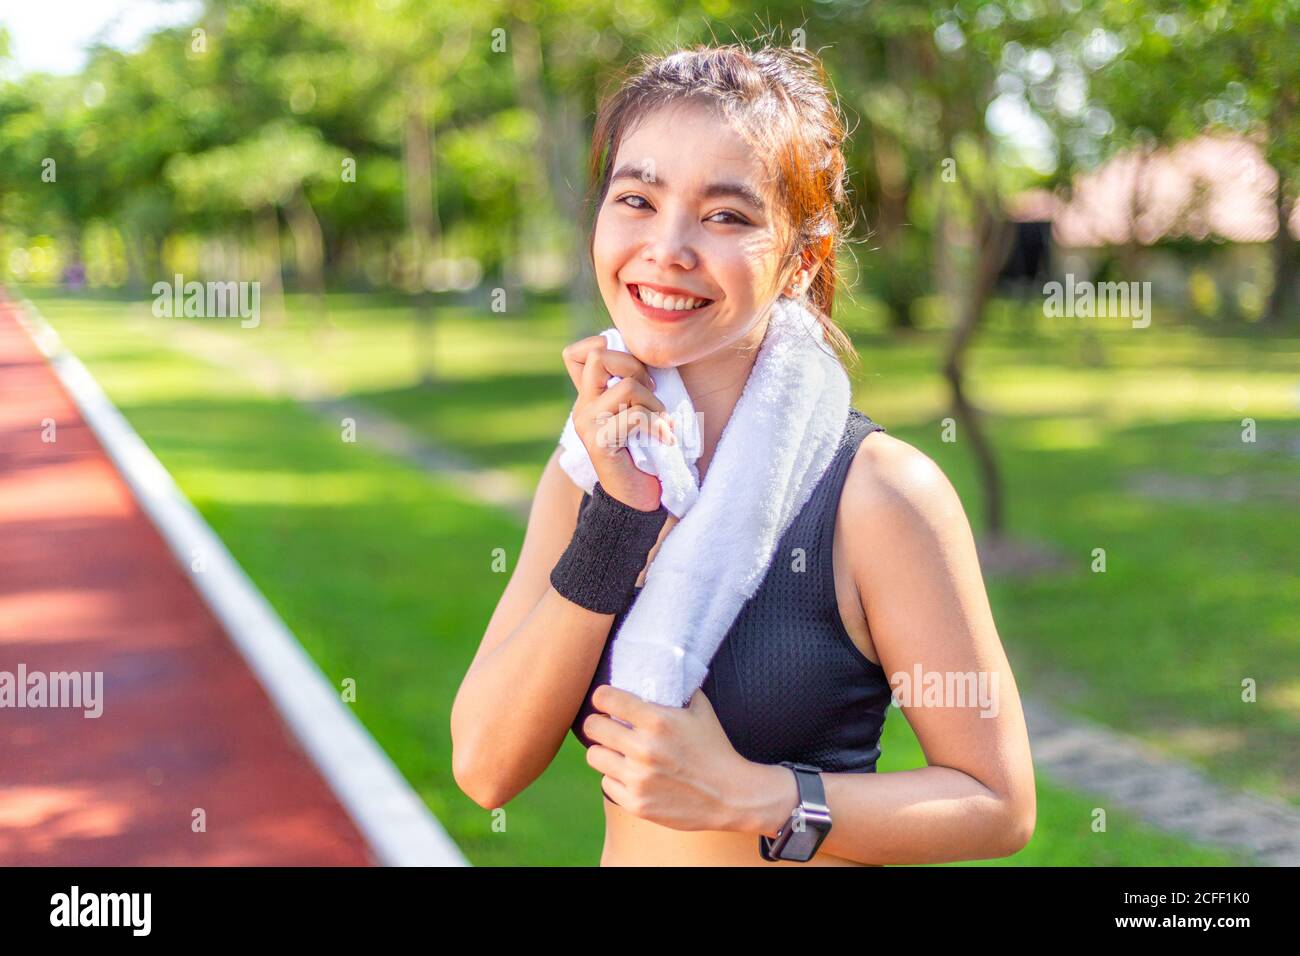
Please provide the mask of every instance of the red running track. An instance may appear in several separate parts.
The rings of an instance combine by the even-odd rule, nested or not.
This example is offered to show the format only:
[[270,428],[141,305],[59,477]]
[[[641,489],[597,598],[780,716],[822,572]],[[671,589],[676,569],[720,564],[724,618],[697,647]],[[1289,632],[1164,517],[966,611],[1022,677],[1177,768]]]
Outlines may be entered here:
[[[0,295],[0,672],[103,671],[102,716],[86,717],[83,709],[0,707],[0,866],[27,865],[374,865],[376,861],[361,834],[293,735],[132,494],[39,350],[14,319],[15,307]],[[56,422],[56,442],[42,442],[44,419]],[[196,808],[205,812],[206,832],[193,832]]]

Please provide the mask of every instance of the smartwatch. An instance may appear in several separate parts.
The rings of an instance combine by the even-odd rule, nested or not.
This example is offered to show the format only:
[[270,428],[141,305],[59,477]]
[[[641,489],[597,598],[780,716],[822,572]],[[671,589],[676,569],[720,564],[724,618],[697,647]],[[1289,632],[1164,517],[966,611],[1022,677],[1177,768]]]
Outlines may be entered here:
[[831,817],[825,798],[824,788],[819,767],[787,761],[781,761],[780,765],[790,768],[794,772],[800,801],[773,839],[760,833],[760,854],[764,860],[773,861],[782,860],[806,862],[811,859],[831,829]]

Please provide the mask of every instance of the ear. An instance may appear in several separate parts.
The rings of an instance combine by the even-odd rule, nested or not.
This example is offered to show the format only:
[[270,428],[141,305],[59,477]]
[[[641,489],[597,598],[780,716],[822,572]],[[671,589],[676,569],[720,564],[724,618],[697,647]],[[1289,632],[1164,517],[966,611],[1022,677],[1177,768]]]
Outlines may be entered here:
[[783,293],[796,297],[808,289],[819,272],[831,248],[832,237],[826,236],[805,247],[801,255],[800,262],[782,289]]
[[810,253],[811,263],[808,269],[807,284],[805,288],[810,287],[812,283],[820,271],[833,246],[833,239],[829,235],[819,239]]

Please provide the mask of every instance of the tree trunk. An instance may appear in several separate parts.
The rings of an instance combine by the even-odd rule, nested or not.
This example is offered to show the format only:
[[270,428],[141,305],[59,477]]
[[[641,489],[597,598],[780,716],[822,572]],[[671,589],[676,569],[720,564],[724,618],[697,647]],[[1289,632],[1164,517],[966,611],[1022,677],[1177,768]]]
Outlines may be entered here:
[[1300,267],[1300,253],[1297,242],[1290,234],[1289,222],[1295,208],[1296,200],[1293,192],[1279,173],[1275,206],[1277,213],[1277,231],[1272,242],[1274,284],[1264,316],[1264,321],[1278,323],[1284,320],[1290,311],[1296,309],[1297,291],[1297,272]]
[[[938,296],[944,312],[944,322],[951,321],[956,314],[961,297],[960,279],[958,272],[954,267],[952,252],[953,232],[953,222],[950,218],[946,190],[941,186],[936,194],[931,251],[931,287]],[[945,184],[956,188],[956,184]]]
[[987,536],[992,539],[1000,538],[1004,531],[1002,486],[998,467],[991,445],[981,429],[977,410],[966,396],[964,385],[964,365],[967,349],[982,320],[999,271],[1008,253],[1014,230],[1001,214],[982,208],[973,234],[979,246],[968,292],[960,308],[959,320],[954,328],[946,354],[943,371],[949,383],[955,416],[964,434],[969,435],[976,456],[983,493]]
[[1117,249],[1116,254],[1122,265],[1121,275],[1113,277],[1121,282],[1133,279],[1141,274],[1141,245],[1138,235],[1138,223],[1144,214],[1148,206],[1146,199],[1148,172],[1154,148],[1149,144],[1143,144],[1134,154],[1134,177],[1128,204],[1128,223],[1125,240]]
[[890,329],[896,331],[911,330],[915,329],[915,321],[913,313],[913,300],[907,297],[891,296],[886,303],[890,320]]
[[591,262],[584,216],[584,197],[580,185],[585,179],[582,160],[574,151],[579,143],[591,137],[582,127],[583,108],[575,95],[569,94],[563,102],[556,118],[562,132],[559,157],[555,162],[555,174],[563,185],[558,193],[562,198],[565,221],[573,224],[570,233],[570,255],[576,268],[567,289],[567,298],[571,327],[576,338],[588,333],[590,319],[594,316],[598,327],[608,326],[608,319],[598,307],[597,281]]
[[434,315],[432,297],[426,283],[426,274],[438,245],[438,225],[433,176],[433,131],[427,120],[423,86],[416,78],[407,83],[403,147],[404,188],[410,251],[412,262],[406,289],[414,295],[415,326],[415,350],[421,385],[430,386],[436,382],[433,353]]
[[152,286],[152,282],[146,282],[146,269],[140,229],[130,225],[123,225],[121,229],[127,270],[126,279],[126,288],[133,294],[141,294]]
[[555,128],[549,117],[542,77],[542,51],[535,26],[528,20],[513,15],[510,27],[511,42],[510,47],[515,86],[519,102],[536,117],[539,132],[536,153],[543,161],[524,164],[517,182],[517,205],[520,213],[515,222],[513,246],[509,251],[510,266],[506,271],[510,279],[518,282],[517,289],[507,289],[508,308],[521,308],[524,286],[528,271],[524,265],[526,258],[541,252],[546,219],[554,213],[551,205],[557,198],[549,187],[549,169],[552,159],[551,137]]
[[157,234],[147,231],[142,231],[139,238],[139,243],[143,266],[144,288],[150,289],[157,278],[163,275],[162,247],[165,240],[165,234]]
[[875,226],[881,253],[887,257],[887,268],[895,272],[895,277],[887,282],[888,286],[885,297],[893,331],[915,329],[914,315],[915,287],[902,274],[915,267],[911,251],[914,238],[903,233],[912,226],[907,222],[909,195],[905,157],[902,150],[893,139],[878,134],[873,137],[873,157],[879,193]]
[[[1275,202],[1277,229],[1272,245],[1274,272],[1274,284],[1263,319],[1272,324],[1280,323],[1296,305],[1300,292],[1297,288],[1296,271],[1300,260],[1296,242],[1290,235],[1289,222],[1295,206],[1300,185],[1287,179],[1286,170],[1294,170],[1294,164],[1283,161],[1284,157],[1273,157],[1272,164],[1277,171]],[[1282,132],[1289,129],[1297,105],[1297,93],[1293,87],[1280,90],[1270,125],[1274,142],[1282,138]]]
[[589,333],[588,318],[593,311],[592,288],[596,285],[591,270],[585,230],[584,197],[581,185],[585,180],[580,144],[590,140],[582,128],[583,109],[577,96],[572,93],[559,101],[547,95],[542,48],[537,29],[531,20],[517,15],[512,21],[511,31],[515,80],[520,102],[537,116],[541,132],[538,151],[549,188],[545,188],[537,170],[529,169],[530,181],[520,184],[528,201],[521,204],[525,218],[518,245],[541,252],[542,227],[551,211],[537,202],[535,196],[550,195],[562,222],[570,224],[568,240],[574,268],[567,287],[571,338],[576,338]]
[[324,247],[320,222],[303,190],[299,186],[286,209],[286,217],[294,237],[295,257],[298,272],[304,288],[313,296],[318,319],[325,324],[329,324],[325,294],[324,263]]
[[271,324],[281,322],[285,316],[279,222],[276,208],[271,205],[263,205],[254,213],[258,240],[262,293],[259,300]]

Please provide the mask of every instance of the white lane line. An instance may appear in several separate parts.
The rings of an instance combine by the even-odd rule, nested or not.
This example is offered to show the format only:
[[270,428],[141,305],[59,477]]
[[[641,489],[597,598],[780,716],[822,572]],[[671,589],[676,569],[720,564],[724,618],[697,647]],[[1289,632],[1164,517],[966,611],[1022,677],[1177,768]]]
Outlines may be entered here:
[[[219,538],[177,486],[173,478],[79,360],[61,342],[34,304],[24,298],[15,315],[45,356],[186,573],[224,627],[323,776],[385,866],[469,866],[468,860],[337,692]],[[203,556],[204,570],[196,574],[191,563],[195,552]]]

